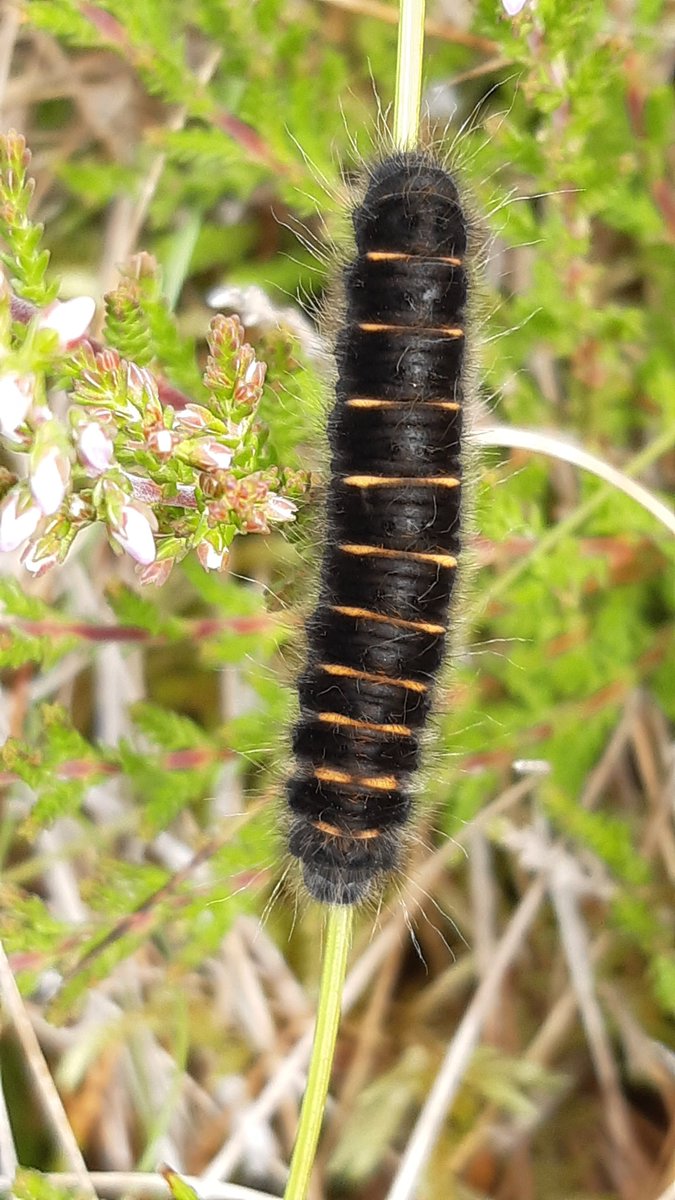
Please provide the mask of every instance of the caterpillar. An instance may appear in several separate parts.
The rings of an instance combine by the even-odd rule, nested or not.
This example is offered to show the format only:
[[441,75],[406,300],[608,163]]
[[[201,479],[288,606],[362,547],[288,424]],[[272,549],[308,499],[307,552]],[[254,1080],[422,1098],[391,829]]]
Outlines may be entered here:
[[300,715],[293,731],[294,771],[286,786],[290,811],[289,850],[300,861],[306,888],[314,899],[335,906],[361,902],[399,864],[404,827],[411,816],[411,779],[419,764],[421,739],[446,645],[450,605],[461,544],[463,396],[465,391],[468,224],[453,176],[423,151],[396,151],[371,168],[363,196],[352,212],[356,254],[343,269],[344,318],[335,339],[336,399],[327,423],[331,460],[326,506],[326,545],[321,565],[318,602],[307,624],[306,663],[298,684]]

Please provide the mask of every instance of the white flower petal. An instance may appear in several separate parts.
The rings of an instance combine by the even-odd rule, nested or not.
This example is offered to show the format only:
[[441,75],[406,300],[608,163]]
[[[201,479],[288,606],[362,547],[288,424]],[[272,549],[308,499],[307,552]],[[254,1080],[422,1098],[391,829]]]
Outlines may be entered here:
[[31,505],[19,512],[17,510],[20,494],[14,491],[6,499],[0,509],[0,551],[7,552],[15,550],[34,533],[42,514],[39,508],[35,505]]
[[191,451],[192,460],[202,466],[223,470],[229,469],[233,458],[233,451],[220,443],[214,438],[205,438],[195,443]]
[[96,307],[95,302],[91,297],[83,296],[64,302],[56,300],[41,315],[38,323],[40,328],[52,329],[57,333],[61,347],[65,347],[82,337],[86,331],[94,316]]
[[86,466],[92,473],[99,474],[103,473],[110,465],[112,458],[114,446],[112,441],[101,426],[94,422],[84,425],[79,434],[78,445],[80,456]]
[[271,493],[267,499],[265,507],[265,514],[268,519],[275,521],[286,521],[292,519],[297,510],[296,504],[287,498]]
[[143,565],[147,565],[153,562],[156,556],[156,548],[152,530],[148,520],[142,512],[129,503],[122,506],[119,526],[111,531],[114,538],[130,556]]
[[220,570],[224,560],[228,552],[227,550],[218,551],[210,542],[205,541],[200,544],[197,549],[197,554],[202,567],[207,570]]
[[70,472],[69,464],[62,454],[55,447],[51,447],[44,454],[31,474],[30,484],[33,495],[42,512],[46,515],[50,515],[56,512],[60,507],[64,497]]
[[9,371],[0,378],[0,432],[6,436],[11,436],[24,421],[33,400],[33,381],[32,376],[20,376],[15,372]]
[[159,429],[151,434],[148,440],[151,449],[161,456],[167,456],[171,453],[173,446],[173,435],[169,429]]
[[502,0],[503,7],[509,16],[515,16],[522,10],[527,0]]
[[39,546],[29,545],[22,556],[22,563],[26,570],[33,575],[37,577],[43,574],[58,562],[58,552],[55,550],[41,554],[39,552]]

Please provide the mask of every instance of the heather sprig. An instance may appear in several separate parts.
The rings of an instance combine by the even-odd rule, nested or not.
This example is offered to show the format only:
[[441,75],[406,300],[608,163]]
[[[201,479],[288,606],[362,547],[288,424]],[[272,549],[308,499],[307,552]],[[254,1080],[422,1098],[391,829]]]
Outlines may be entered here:
[[[206,570],[222,570],[237,533],[268,532],[271,526],[294,518],[296,497],[306,488],[306,476],[266,465],[261,450],[267,433],[258,416],[266,369],[247,342],[239,318],[218,315],[211,321],[208,360],[196,402],[167,383],[161,350],[167,347],[169,360],[180,340],[161,296],[157,267],[150,255],[135,255],[116,289],[106,297],[106,334],[113,345],[104,346],[86,336],[96,307],[89,296],[32,306],[46,259],[35,235],[17,236],[26,225],[31,185],[24,172],[28,157],[23,140],[12,133],[1,139],[2,194],[13,202],[5,205],[5,260],[16,279],[33,281],[16,298],[6,286],[0,298],[0,435],[15,452],[26,456],[27,468],[23,478],[9,478],[0,507],[0,551],[22,550],[23,565],[35,576],[64,560],[78,532],[97,522],[103,524],[114,550],[128,553],[138,564],[141,582],[164,583],[174,564],[193,549]],[[58,387],[65,390],[68,401],[52,408],[49,400]]]
[[0,138],[0,237],[7,248],[0,255],[0,259],[10,272],[11,286],[18,295],[31,302],[41,306],[46,305],[56,297],[57,285],[45,279],[49,261],[49,252],[41,247],[43,226],[32,221],[29,215],[29,208],[34,188],[33,180],[26,174],[31,156],[23,136],[13,130]]

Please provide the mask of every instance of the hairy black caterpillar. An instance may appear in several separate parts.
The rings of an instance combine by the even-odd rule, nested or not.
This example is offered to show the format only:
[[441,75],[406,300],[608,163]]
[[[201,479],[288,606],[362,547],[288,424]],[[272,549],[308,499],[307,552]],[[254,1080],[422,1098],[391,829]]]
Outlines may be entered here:
[[460,542],[462,413],[465,340],[467,222],[452,175],[421,151],[400,151],[371,169],[364,197],[352,213],[357,253],[344,271],[344,319],[336,340],[336,401],[327,425],[332,464],[327,503],[327,542],[322,563],[319,601],[308,623],[307,664],[299,682],[300,715],[292,738],[297,767],[287,786],[292,818],[288,848],[302,863],[305,884],[313,897],[328,904],[352,904],[366,897],[376,882],[397,865],[402,831],[411,811],[410,776],[419,763],[421,733],[429,712],[433,685],[443,658]]

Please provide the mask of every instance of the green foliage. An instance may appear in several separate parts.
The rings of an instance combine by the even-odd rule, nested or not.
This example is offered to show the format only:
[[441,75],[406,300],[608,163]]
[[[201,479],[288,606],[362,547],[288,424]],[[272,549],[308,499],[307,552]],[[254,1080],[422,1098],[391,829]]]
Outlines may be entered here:
[[45,1176],[36,1171],[20,1169],[15,1176],[12,1193],[16,1200],[84,1200],[86,1193],[82,1189],[70,1187],[66,1188],[53,1183]]
[[27,301],[44,306],[56,297],[55,284],[48,284],[45,277],[49,262],[49,252],[41,247],[43,226],[32,221],[29,215],[29,207],[33,191],[32,181],[26,176],[31,157],[23,137],[13,132],[0,139],[0,235],[8,250],[0,255],[0,259],[9,271],[11,285],[17,294]]
[[653,959],[652,967],[655,993],[665,1013],[672,1018],[675,1014],[675,956],[671,953],[659,955]]

